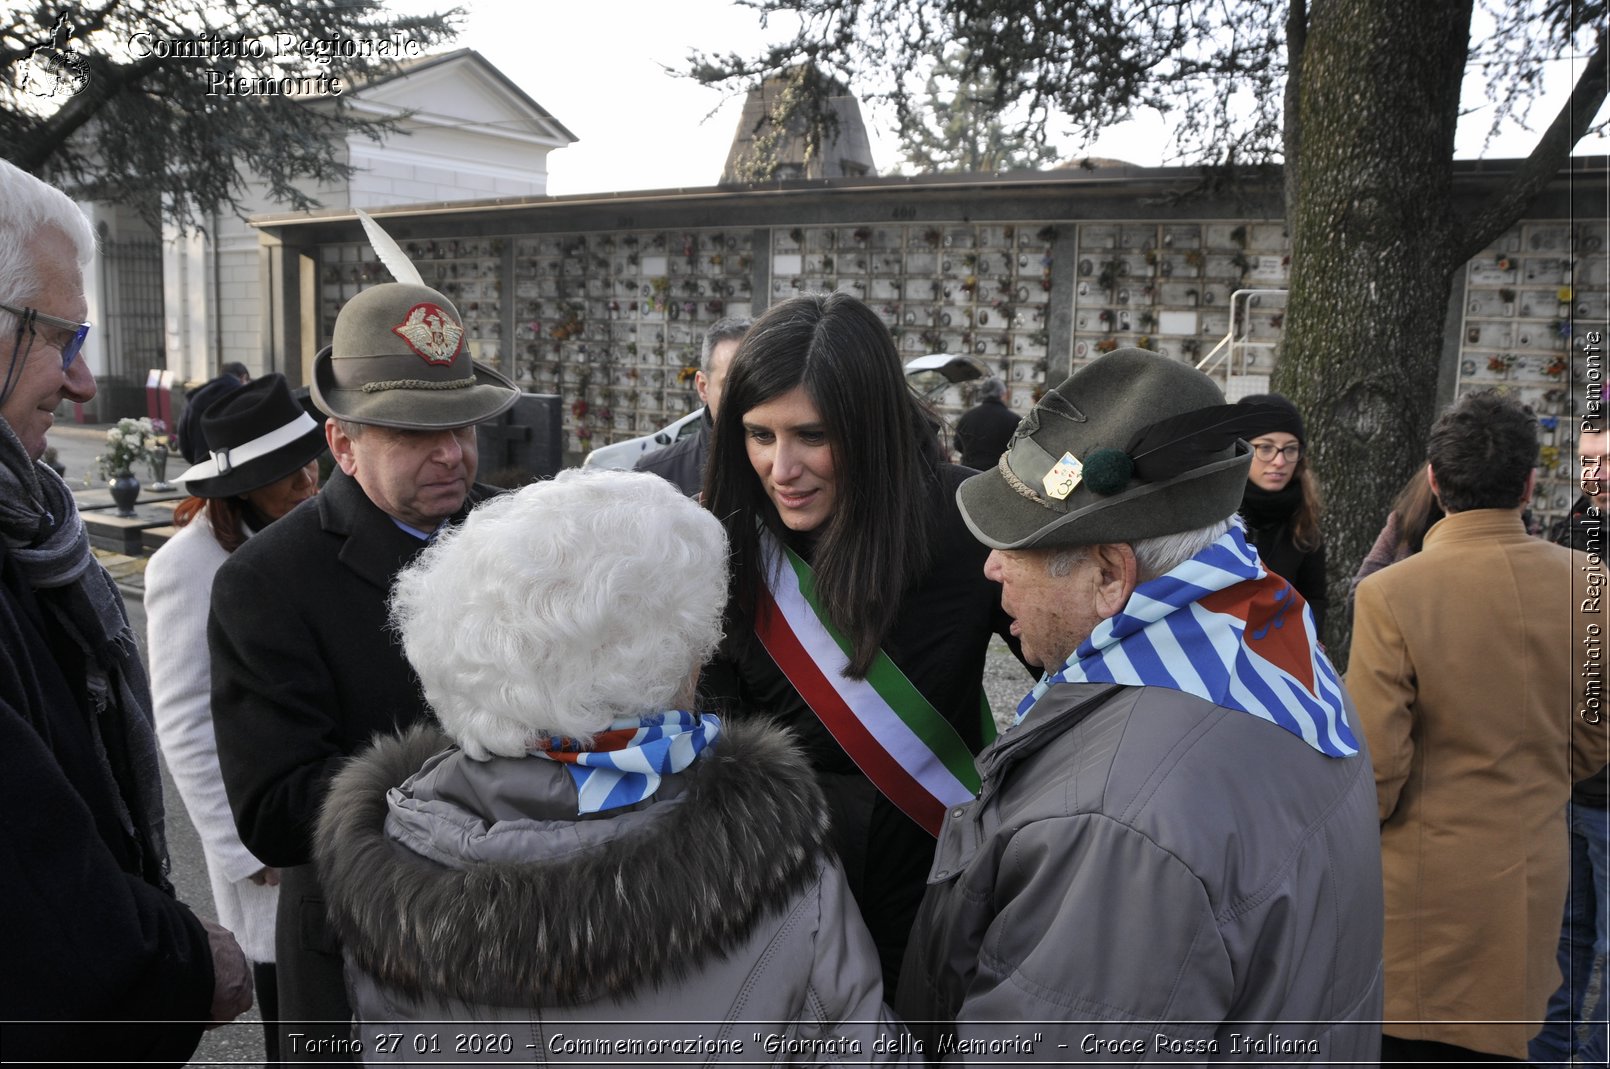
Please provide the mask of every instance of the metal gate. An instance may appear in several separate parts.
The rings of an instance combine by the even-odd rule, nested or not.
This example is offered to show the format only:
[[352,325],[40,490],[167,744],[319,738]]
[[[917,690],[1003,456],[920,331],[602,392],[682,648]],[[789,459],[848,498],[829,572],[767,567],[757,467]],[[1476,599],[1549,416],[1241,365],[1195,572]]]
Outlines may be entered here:
[[105,371],[98,377],[97,420],[104,422],[145,412],[144,389],[149,370],[166,368],[163,328],[164,301],[162,251],[159,238],[111,238],[102,232],[99,253],[106,361]]

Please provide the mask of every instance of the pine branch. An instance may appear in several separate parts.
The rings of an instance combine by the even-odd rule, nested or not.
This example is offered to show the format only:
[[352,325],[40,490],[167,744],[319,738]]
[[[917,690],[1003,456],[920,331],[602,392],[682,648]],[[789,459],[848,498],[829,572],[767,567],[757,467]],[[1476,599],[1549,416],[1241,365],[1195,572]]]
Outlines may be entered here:
[[90,54],[84,59],[90,71],[90,78],[84,89],[70,97],[62,107],[22,136],[10,155],[11,162],[25,171],[36,172],[49,165],[68,143],[69,139],[106,107],[117,94],[135,90],[143,80],[168,61],[154,55],[128,64],[115,64],[98,55]]

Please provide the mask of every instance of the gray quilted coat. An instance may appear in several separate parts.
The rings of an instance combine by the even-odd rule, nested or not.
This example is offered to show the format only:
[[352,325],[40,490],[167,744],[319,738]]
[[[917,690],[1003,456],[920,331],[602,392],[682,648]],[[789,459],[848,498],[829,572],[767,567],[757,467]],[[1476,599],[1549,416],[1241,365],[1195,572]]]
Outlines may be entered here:
[[655,796],[633,807],[578,817],[575,788],[566,767],[538,758],[472,760],[428,729],[378,742],[339,773],[326,800],[318,832],[318,858],[332,920],[342,937],[359,1041],[366,1061],[672,1064],[733,1061],[809,1064],[899,1062],[903,1028],[886,1017],[877,955],[827,843],[826,808],[812,771],[784,732],[764,724],[726,722],[721,735],[686,771],[666,776]]
[[1067,684],[1052,688],[1022,724],[1003,735],[977,759],[984,786],[980,800],[954,809],[941,834],[927,893],[912,934],[896,1006],[932,1058],[986,1062],[1013,1055],[1063,1062],[1322,1062],[1356,1065],[1378,1060],[1382,1003],[1382,882],[1373,775],[1367,754],[1332,760],[1272,723],[1166,688]]

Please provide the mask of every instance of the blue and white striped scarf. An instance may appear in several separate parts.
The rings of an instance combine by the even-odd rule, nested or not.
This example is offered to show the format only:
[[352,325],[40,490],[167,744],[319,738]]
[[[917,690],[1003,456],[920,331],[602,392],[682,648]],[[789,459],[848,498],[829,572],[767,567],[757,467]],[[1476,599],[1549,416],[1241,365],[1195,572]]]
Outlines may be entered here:
[[1051,686],[1064,682],[1094,682],[1163,687],[1202,697],[1218,706],[1244,711],[1285,729],[1328,757],[1348,757],[1359,753],[1358,742],[1346,718],[1342,684],[1318,640],[1312,614],[1300,595],[1281,577],[1265,569],[1236,518],[1225,536],[1166,574],[1139,585],[1118,615],[1101,622],[1058,671],[1043,678],[1018,706],[1018,723]]
[[657,792],[663,776],[685,770],[706,746],[720,735],[720,721],[716,716],[676,710],[614,721],[590,741],[555,737],[548,740],[545,747],[528,751],[533,755],[567,764],[577,789],[579,814],[594,813],[637,804]]

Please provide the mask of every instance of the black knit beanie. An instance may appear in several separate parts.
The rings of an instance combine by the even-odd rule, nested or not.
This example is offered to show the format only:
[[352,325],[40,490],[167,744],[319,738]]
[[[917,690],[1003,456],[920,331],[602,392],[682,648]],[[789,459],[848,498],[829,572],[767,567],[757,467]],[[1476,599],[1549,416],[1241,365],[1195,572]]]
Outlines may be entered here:
[[1289,433],[1295,436],[1301,444],[1306,445],[1306,437],[1302,418],[1296,406],[1289,400],[1281,395],[1270,393],[1269,394],[1251,395],[1240,398],[1237,403],[1251,404],[1256,403],[1272,406],[1280,409],[1289,415],[1289,419],[1277,425],[1269,427],[1268,431]]

